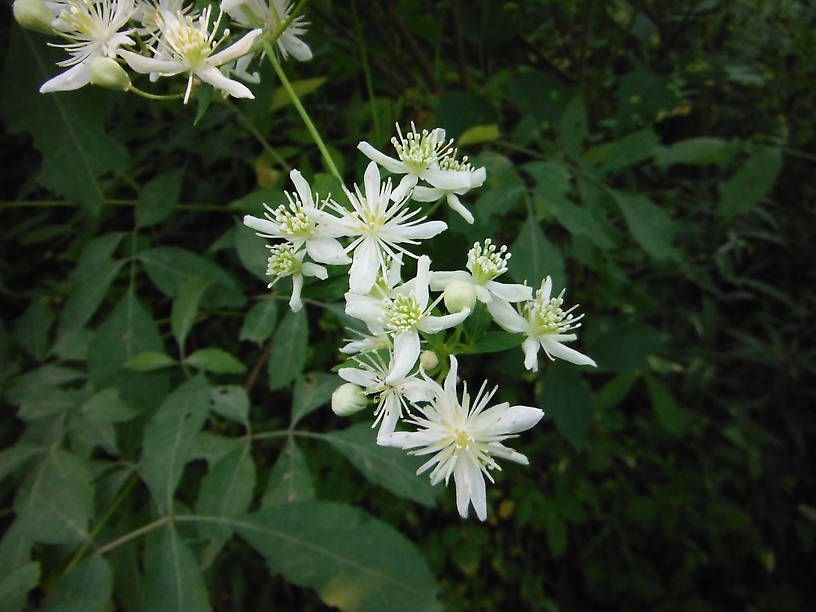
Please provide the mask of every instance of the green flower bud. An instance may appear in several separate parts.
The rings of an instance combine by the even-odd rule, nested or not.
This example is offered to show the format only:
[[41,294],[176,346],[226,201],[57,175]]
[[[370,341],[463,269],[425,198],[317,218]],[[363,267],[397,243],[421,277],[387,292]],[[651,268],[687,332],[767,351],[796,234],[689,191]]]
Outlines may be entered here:
[[445,288],[443,294],[444,303],[449,313],[457,313],[467,308],[472,310],[477,299],[476,287],[471,283],[460,280],[453,280]]
[[363,392],[361,387],[352,383],[345,383],[339,387],[332,393],[331,402],[332,411],[339,416],[348,416],[357,412],[365,408],[368,402],[366,397]]
[[439,364],[439,360],[435,352],[431,350],[426,350],[421,353],[419,358],[421,367],[427,372],[432,370],[436,368]]
[[42,0],[15,0],[13,4],[13,14],[16,21],[22,26],[28,29],[48,34],[53,34],[53,29],[50,24],[54,21],[55,16],[46,6]]
[[90,82],[95,85],[115,90],[127,91],[131,86],[131,81],[129,76],[125,70],[114,59],[103,56],[92,59],[89,66],[90,74]]

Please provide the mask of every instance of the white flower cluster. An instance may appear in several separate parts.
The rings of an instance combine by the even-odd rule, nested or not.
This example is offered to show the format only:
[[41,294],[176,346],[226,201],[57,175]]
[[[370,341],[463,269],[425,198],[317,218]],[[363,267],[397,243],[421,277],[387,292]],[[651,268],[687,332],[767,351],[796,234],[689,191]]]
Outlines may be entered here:
[[[243,222],[264,237],[281,241],[270,247],[268,272],[273,284],[283,277],[292,276],[291,309],[302,308],[301,293],[304,275],[327,279],[326,265],[350,265],[344,313],[362,322],[366,330],[340,348],[353,364],[339,369],[339,376],[346,381],[333,395],[332,408],[343,417],[365,408],[371,398],[375,403],[373,427],[379,426],[377,444],[407,449],[415,455],[433,454],[417,473],[431,469],[431,484],[455,478],[458,512],[466,518],[471,503],[481,521],[487,516],[484,476],[492,481],[490,470],[499,469],[496,458],[527,464],[527,457],[503,445],[503,441],[535,425],[544,414],[539,408],[501,403],[489,406],[496,389],[486,392],[484,383],[471,401],[466,384],[460,398],[457,392],[458,360],[450,351],[443,356],[449,369],[442,385],[428,375],[440,364],[436,353],[423,349],[423,340],[462,324],[480,301],[502,329],[524,335],[525,368],[536,372],[539,346],[552,359],[556,357],[578,364],[595,365],[591,359],[563,344],[575,340],[581,317],[573,314],[575,307],[563,311],[563,293],[551,299],[551,279],[546,277],[534,298],[531,286],[498,282],[505,271],[511,254],[488,239],[474,244],[467,254],[464,271],[431,271],[431,259],[412,248],[448,229],[443,221],[426,219],[421,208],[409,203],[444,199],[470,222],[474,218],[457,197],[485,182],[485,169],[455,161],[456,151],[442,129],[418,132],[412,123],[410,131],[391,140],[400,159],[391,158],[362,141],[358,147],[372,161],[365,170],[363,188],[343,189],[350,204],[346,207],[328,197],[321,201],[296,169],[289,173],[296,192],[286,194],[287,202],[274,207],[266,205],[265,219],[247,215]],[[402,280],[403,258],[417,259],[414,278]],[[383,183],[377,163],[393,174],[404,175],[393,190],[390,177]],[[452,346],[456,343],[436,342],[435,346]],[[398,430],[401,422],[414,431]]]
[[[253,83],[258,81],[258,75],[247,70],[264,38],[274,36],[278,51],[283,58],[293,57],[304,62],[312,57],[309,47],[300,39],[308,25],[301,16],[291,19],[283,32],[278,31],[291,14],[292,4],[289,0],[223,0],[217,17],[212,20],[212,7],[208,5],[200,13],[182,0],[14,0],[13,10],[16,20],[25,27],[56,36],[65,41],[51,45],[64,48],[69,57],[57,64],[66,70],[47,81],[39,88],[42,93],[77,89],[90,83],[114,89],[129,90],[133,85],[122,63],[137,73],[150,74],[150,80],[183,74],[188,78],[183,101],[188,102],[194,81],[206,82],[225,94],[238,98],[254,98],[251,89],[231,76]],[[252,23],[259,25],[235,39],[227,26],[219,31],[225,12],[234,25],[248,29]]]

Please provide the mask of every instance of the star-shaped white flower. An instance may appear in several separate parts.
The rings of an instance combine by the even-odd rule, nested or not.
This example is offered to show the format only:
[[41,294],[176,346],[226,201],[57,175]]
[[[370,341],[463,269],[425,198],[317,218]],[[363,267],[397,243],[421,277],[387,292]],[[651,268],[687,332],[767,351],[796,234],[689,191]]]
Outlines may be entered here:
[[351,292],[365,295],[370,292],[380,272],[386,274],[386,259],[401,253],[414,257],[402,244],[415,245],[421,240],[436,236],[447,228],[447,224],[441,221],[424,221],[424,217],[416,218],[421,209],[408,210],[405,199],[391,202],[391,184],[389,179],[382,185],[377,165],[371,161],[364,174],[365,197],[355,184],[355,194],[345,190],[352,207],[351,211],[336,203],[330,202],[326,205],[338,214],[339,218],[322,211],[311,213],[316,221],[325,225],[338,235],[344,235],[354,238],[346,248],[347,252],[354,251],[349,282]]
[[160,12],[157,18],[162,22],[161,29],[162,33],[154,47],[150,47],[155,57],[147,57],[128,51],[120,51],[119,54],[134,71],[144,74],[157,73],[163,76],[171,76],[184,72],[188,72],[188,81],[183,103],[188,103],[194,77],[208,83],[234,97],[241,98],[254,98],[252,92],[244,85],[225,76],[218,68],[250,52],[255,39],[262,33],[261,29],[252,30],[230,46],[217,53],[213,53],[228,34],[228,30],[220,40],[214,40],[223,12],[210,29],[211,6],[207,6],[197,20],[179,13],[172,16]]
[[521,405],[511,406],[506,402],[486,408],[498,388],[485,393],[486,381],[482,385],[472,404],[465,384],[460,403],[456,389],[458,366],[456,358],[451,355],[449,372],[442,387],[429,380],[436,389],[436,397],[430,404],[416,406],[421,415],[407,421],[421,428],[416,432],[394,432],[385,441],[385,445],[414,450],[412,454],[421,455],[434,454],[431,459],[418,468],[417,475],[433,467],[430,476],[432,486],[445,480],[446,486],[452,474],[456,485],[457,508],[462,518],[467,518],[470,504],[474,507],[478,518],[483,521],[487,518],[485,475],[493,483],[490,469],[500,469],[494,458],[506,459],[525,465],[529,464],[526,456],[502,444],[507,439],[534,426],[543,416],[542,409]]
[[502,245],[498,250],[489,238],[484,240],[484,246],[477,241],[468,252],[466,267],[468,271],[433,271],[430,284],[432,290],[442,290],[450,283],[454,281],[461,281],[471,284],[475,287],[477,298],[485,304],[496,298],[509,302],[518,302],[532,299],[532,288],[522,284],[508,284],[496,282],[494,279],[507,271],[507,263],[511,256],[506,247]]
[[[280,26],[289,16],[292,10],[292,2],[288,0],[222,0],[220,7],[223,11],[227,12],[233,21],[245,27],[251,27],[251,23],[245,12],[245,6],[253,14],[264,31],[269,34],[275,33]],[[306,28],[309,24],[303,16],[297,16],[290,22],[285,31],[276,39],[277,47],[283,59],[287,58],[290,54],[299,61],[306,61],[312,59],[312,53],[308,45],[299,38],[306,33]]]
[[479,183],[479,175],[467,170],[442,165],[442,161],[450,152],[453,140],[445,141],[445,130],[438,128],[430,131],[426,130],[418,133],[412,121],[410,130],[404,137],[397,123],[398,138],[394,136],[391,141],[397,152],[399,159],[395,159],[382,153],[364,140],[359,143],[358,148],[363,154],[393,174],[404,175],[399,184],[390,197],[395,201],[404,199],[421,178],[433,187],[453,192],[468,189],[484,182],[484,169]]
[[262,237],[278,239],[282,238],[293,244],[296,250],[304,245],[309,255],[314,261],[333,265],[343,265],[351,262],[337,238],[344,233],[332,232],[331,228],[315,221],[311,214],[316,208],[311,188],[298,170],[292,170],[289,175],[296,187],[296,194],[285,193],[289,205],[282,204],[274,209],[264,203],[266,220],[248,215],[243,218],[244,224],[257,231]]
[[495,299],[487,303],[487,307],[497,324],[507,331],[514,333],[524,333],[527,337],[521,345],[525,355],[524,365],[527,369],[537,373],[538,368],[537,357],[538,349],[542,348],[547,356],[552,360],[559,358],[577,365],[586,365],[597,366],[593,359],[563,344],[577,339],[577,335],[569,332],[579,327],[583,314],[576,317],[571,312],[577,308],[577,304],[566,311],[562,310],[564,290],[556,297],[552,299],[552,280],[548,275],[536,293],[535,299],[523,305],[523,316],[512,306],[505,301]]
[[53,26],[69,43],[54,45],[63,47],[72,57],[56,64],[62,67],[71,67],[46,82],[40,88],[40,93],[75,90],[89,83],[91,79],[90,66],[91,61],[99,56],[113,58],[118,54],[126,52],[118,50],[121,45],[131,45],[135,43],[128,35],[132,30],[118,31],[125,26],[135,11],[133,0],[66,0],[65,6],[54,21]]
[[419,202],[434,202],[445,196],[447,204],[470,224],[474,222],[473,214],[463,205],[458,196],[464,195],[470,189],[482,186],[486,179],[486,171],[484,167],[474,169],[468,161],[467,155],[460,161],[456,159],[457,152],[455,148],[440,159],[439,166],[441,170],[460,171],[471,173],[470,186],[455,189],[435,187],[416,186],[412,194],[412,199]]
[[274,279],[267,285],[269,289],[282,278],[291,276],[293,286],[289,306],[294,313],[302,308],[301,294],[304,276],[310,276],[325,280],[328,275],[325,267],[309,262],[304,262],[305,250],[296,251],[294,247],[288,243],[267,246],[270,250],[267,266],[267,275]]

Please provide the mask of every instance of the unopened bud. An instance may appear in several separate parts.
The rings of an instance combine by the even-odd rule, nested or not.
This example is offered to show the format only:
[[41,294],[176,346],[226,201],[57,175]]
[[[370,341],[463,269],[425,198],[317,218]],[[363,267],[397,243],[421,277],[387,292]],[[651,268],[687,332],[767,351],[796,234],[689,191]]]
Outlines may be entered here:
[[430,371],[437,367],[439,363],[439,360],[435,352],[431,350],[424,350],[421,354],[419,359],[421,367],[426,371]]
[[28,29],[52,35],[53,31],[51,24],[55,18],[53,12],[48,9],[42,0],[15,0],[13,4],[13,14],[16,21],[22,26]]
[[95,85],[115,90],[126,91],[131,87],[131,81],[129,76],[125,70],[114,59],[103,56],[92,59],[89,66],[90,74],[90,82]]
[[471,283],[460,280],[453,280],[445,288],[443,294],[444,303],[449,313],[457,313],[467,308],[472,310],[477,298],[476,287]]
[[332,393],[331,400],[331,407],[335,414],[339,416],[348,416],[357,412],[365,408],[368,402],[366,397],[363,392],[361,387],[352,383],[345,383],[339,387]]

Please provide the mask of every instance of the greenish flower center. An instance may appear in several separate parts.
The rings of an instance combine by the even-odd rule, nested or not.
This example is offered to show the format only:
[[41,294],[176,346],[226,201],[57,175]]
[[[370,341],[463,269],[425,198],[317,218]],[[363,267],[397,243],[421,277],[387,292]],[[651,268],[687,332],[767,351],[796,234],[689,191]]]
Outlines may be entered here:
[[393,137],[391,141],[400,159],[416,173],[422,172],[445,156],[446,152],[453,141],[438,140],[438,131],[423,130],[421,134],[417,132],[413,122],[410,130],[404,137],[397,124],[398,137]]
[[390,327],[399,332],[415,329],[418,324],[422,319],[422,312],[420,307],[416,300],[413,296],[398,295],[392,299],[385,312],[385,321]]
[[478,242],[474,243],[473,247],[468,251],[467,267],[470,271],[475,282],[482,285],[492,280],[507,271],[507,262],[511,256],[504,245],[497,249],[489,238],[484,240],[484,247]]
[[562,310],[564,290],[556,297],[545,300],[541,290],[537,290],[535,301],[529,306],[528,317],[538,335],[550,333],[566,333],[581,326],[579,322],[583,314],[576,317],[571,313],[578,306],[574,306],[566,310]]
[[278,244],[279,245],[268,246],[270,253],[267,264],[267,275],[275,278],[273,283],[281,278],[293,275],[300,272],[302,267],[302,263],[295,253],[294,247],[288,243]]
[[309,239],[314,235],[316,227],[315,223],[307,217],[303,209],[302,203],[296,195],[294,197],[287,193],[286,195],[289,200],[289,205],[282,204],[273,211],[274,218],[280,227],[281,234],[289,237]]

